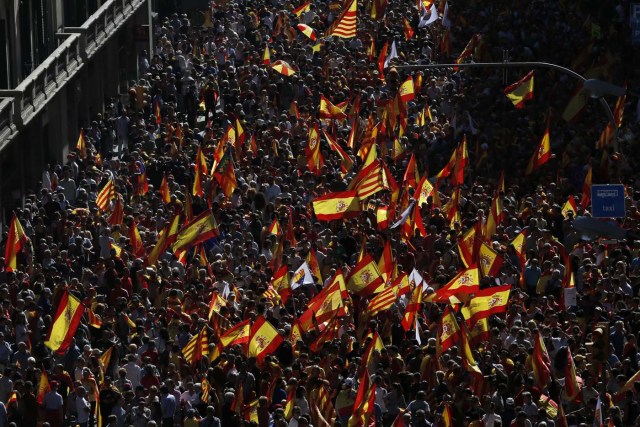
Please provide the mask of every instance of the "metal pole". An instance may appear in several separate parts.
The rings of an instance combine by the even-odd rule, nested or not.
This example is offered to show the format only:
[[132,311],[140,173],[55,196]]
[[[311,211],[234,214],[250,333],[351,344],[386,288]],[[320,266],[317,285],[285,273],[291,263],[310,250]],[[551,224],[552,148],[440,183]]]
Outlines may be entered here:
[[149,52],[148,57],[148,59],[150,63],[154,55],[153,54],[154,51],[153,44],[153,0],[148,0],[148,17],[149,35],[148,33],[149,39]]
[[[587,79],[578,73],[568,68],[556,64],[543,62],[490,62],[486,63],[472,63],[450,64],[434,64],[412,65],[398,65],[387,68],[394,68],[398,70],[420,70],[425,69],[462,68],[521,68],[525,67],[532,68],[543,68],[552,69],[568,75],[578,80],[583,84]],[[598,97],[608,119],[612,125],[613,131],[614,150],[618,152],[618,130],[613,113],[609,105],[603,97]]]

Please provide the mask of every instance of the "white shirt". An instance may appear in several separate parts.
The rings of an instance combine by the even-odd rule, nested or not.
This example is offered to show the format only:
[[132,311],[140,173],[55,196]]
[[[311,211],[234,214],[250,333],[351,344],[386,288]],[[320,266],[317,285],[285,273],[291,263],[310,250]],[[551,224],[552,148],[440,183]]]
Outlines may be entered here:
[[81,423],[88,422],[90,414],[90,405],[88,401],[83,397],[77,396],[75,400],[76,410],[77,415],[76,422]]
[[126,377],[132,384],[132,388],[135,389],[139,384],[140,386],[141,368],[134,362],[128,362],[123,368],[127,371]]
[[501,417],[494,413],[492,414],[485,414],[482,419],[482,421],[485,427],[493,427],[496,422],[498,422],[502,423]]

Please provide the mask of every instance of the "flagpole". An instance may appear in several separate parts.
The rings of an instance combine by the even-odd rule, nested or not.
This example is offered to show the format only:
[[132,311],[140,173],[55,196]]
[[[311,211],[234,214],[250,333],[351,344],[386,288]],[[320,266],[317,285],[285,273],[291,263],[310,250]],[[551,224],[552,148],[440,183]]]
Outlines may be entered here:
[[[505,62],[481,62],[453,64],[431,64],[409,65],[397,65],[384,67],[386,68],[394,68],[398,70],[413,70],[434,69],[457,68],[545,68],[558,71],[568,75],[576,79],[584,85],[588,79],[575,71],[557,64],[542,62]],[[612,111],[609,105],[602,95],[607,94],[613,94],[610,89],[614,86],[598,80],[590,79],[590,84],[584,87],[591,95],[596,97],[600,102],[608,119],[612,126],[613,132],[614,150],[618,152],[618,127]],[[598,88],[602,90],[593,90]]]

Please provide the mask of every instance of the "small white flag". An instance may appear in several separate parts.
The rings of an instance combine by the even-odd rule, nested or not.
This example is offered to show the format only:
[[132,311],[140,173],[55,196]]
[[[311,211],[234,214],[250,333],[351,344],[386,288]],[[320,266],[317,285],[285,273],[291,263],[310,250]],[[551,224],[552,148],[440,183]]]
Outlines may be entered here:
[[395,39],[392,43],[391,49],[384,63],[384,67],[387,68],[389,65],[392,59],[397,58],[398,56],[395,41]]

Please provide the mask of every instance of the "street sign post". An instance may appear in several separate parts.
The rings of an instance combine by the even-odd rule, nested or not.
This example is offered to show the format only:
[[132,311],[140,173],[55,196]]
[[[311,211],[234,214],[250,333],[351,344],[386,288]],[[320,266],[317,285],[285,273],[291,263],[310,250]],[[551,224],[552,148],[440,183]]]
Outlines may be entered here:
[[608,184],[606,185],[592,185],[591,191],[592,215],[595,218],[622,218],[626,216],[625,205],[625,192],[624,185],[620,184]]

